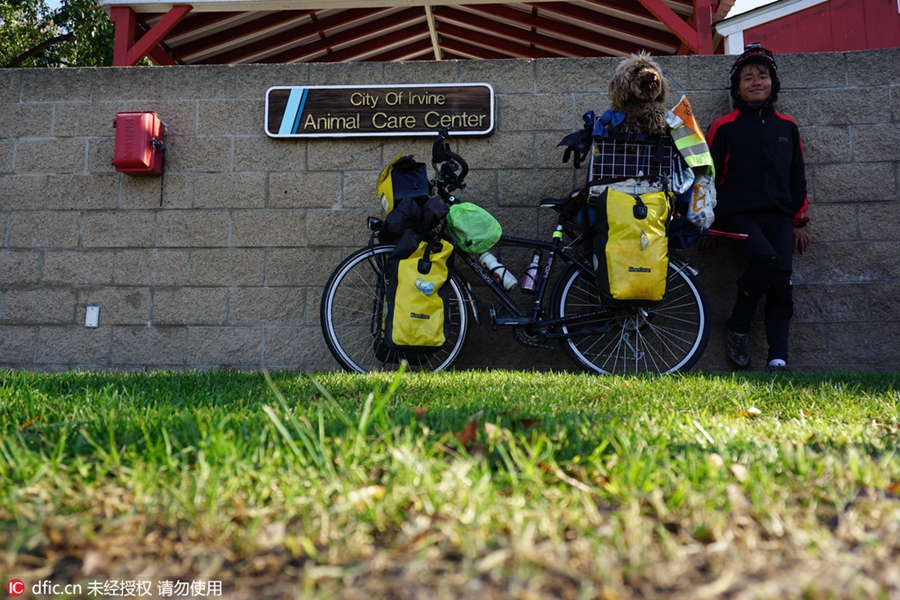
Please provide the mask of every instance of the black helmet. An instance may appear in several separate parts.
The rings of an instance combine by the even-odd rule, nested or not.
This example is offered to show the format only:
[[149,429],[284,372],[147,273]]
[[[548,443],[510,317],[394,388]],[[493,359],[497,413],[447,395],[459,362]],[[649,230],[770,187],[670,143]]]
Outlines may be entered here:
[[739,87],[740,73],[743,66],[754,63],[764,65],[769,72],[770,77],[772,81],[772,91],[770,97],[767,101],[767,105],[775,102],[780,88],[780,81],[777,74],[777,65],[772,52],[764,48],[763,49],[758,42],[745,46],[744,52],[738,56],[732,66],[730,73],[730,91],[732,98],[736,104],[742,102],[739,95]]

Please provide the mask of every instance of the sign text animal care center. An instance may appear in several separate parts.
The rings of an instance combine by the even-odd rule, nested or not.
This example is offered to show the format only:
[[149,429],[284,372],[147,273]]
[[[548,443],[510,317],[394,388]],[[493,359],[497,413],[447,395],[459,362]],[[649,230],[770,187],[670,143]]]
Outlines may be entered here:
[[351,136],[432,135],[440,128],[447,128],[455,135],[483,135],[493,130],[494,96],[492,87],[485,83],[461,83],[453,84],[352,86],[279,86],[268,88],[266,95],[266,133],[271,137],[281,138],[298,137],[347,137]]

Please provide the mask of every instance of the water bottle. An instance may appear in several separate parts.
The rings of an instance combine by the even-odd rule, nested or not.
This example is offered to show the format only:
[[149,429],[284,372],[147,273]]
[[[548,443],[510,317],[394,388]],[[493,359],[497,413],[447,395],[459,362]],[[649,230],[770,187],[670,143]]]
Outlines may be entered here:
[[521,280],[521,288],[524,292],[535,293],[538,285],[540,264],[541,255],[540,251],[536,251],[531,262],[526,269]]
[[480,256],[479,261],[485,269],[487,269],[494,277],[507,291],[512,289],[517,285],[517,281],[513,275],[499,262],[491,252],[486,252]]

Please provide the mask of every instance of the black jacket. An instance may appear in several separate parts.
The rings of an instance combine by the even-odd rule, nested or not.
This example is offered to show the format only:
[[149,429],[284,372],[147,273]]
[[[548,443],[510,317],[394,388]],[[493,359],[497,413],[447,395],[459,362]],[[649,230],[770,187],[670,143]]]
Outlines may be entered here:
[[771,107],[754,108],[742,106],[714,120],[708,129],[707,138],[716,171],[717,216],[748,212],[781,213],[793,217],[794,226],[803,226],[807,220],[806,212],[808,205],[803,149],[798,127],[791,118],[778,112]]

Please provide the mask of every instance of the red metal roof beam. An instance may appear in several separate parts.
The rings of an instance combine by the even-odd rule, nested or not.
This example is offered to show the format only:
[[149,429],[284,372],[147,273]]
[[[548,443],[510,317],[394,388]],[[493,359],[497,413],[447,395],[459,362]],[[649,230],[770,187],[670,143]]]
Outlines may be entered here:
[[672,10],[660,0],[638,0],[643,6],[665,25],[689,48],[696,54],[713,54],[711,25],[712,19],[712,9],[711,0],[693,0],[694,16],[693,20],[696,30],[684,21]]
[[110,11],[110,19],[114,26],[114,45],[113,66],[135,66],[144,56],[149,56],[159,64],[177,64],[164,52],[160,51],[159,45],[170,31],[194,8],[189,5],[176,5],[167,12],[154,26],[138,39],[136,39],[137,28],[135,12],[129,7],[113,6]]

